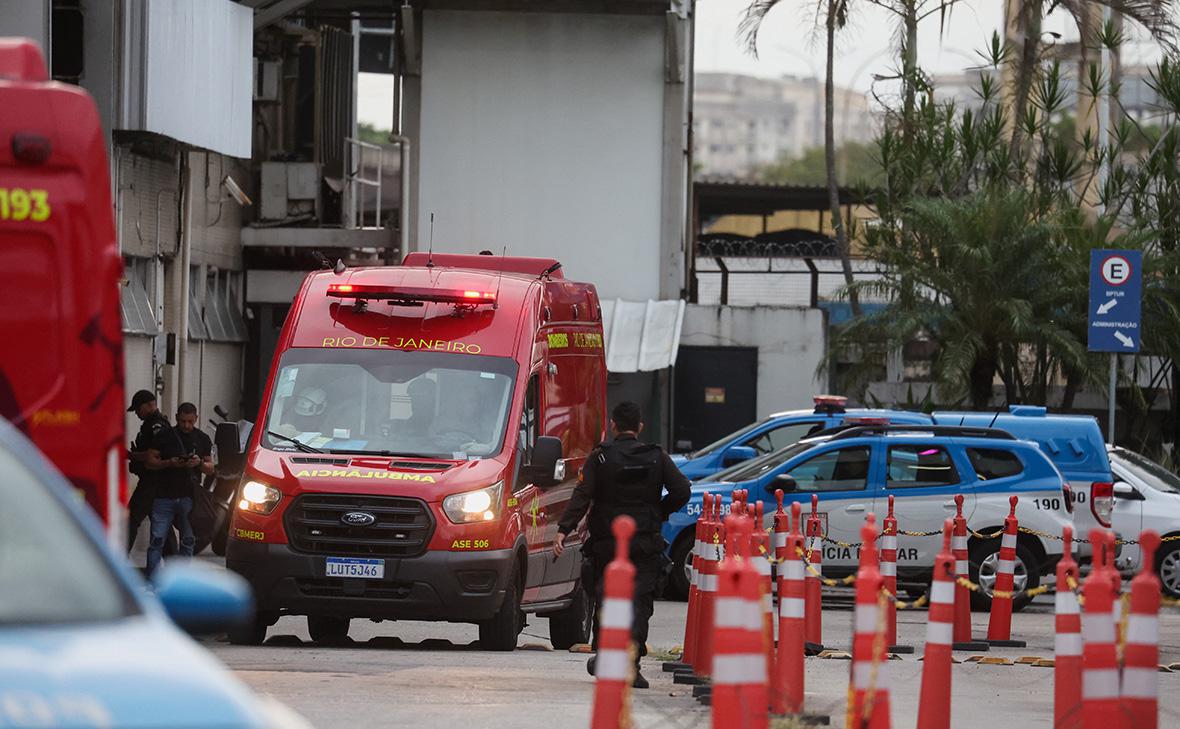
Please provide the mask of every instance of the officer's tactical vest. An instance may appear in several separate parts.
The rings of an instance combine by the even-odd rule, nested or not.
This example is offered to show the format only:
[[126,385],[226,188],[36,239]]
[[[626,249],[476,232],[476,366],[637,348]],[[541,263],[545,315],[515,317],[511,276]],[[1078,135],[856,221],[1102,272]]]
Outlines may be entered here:
[[618,515],[629,515],[635,520],[638,533],[658,533],[663,519],[660,504],[662,494],[661,467],[661,449],[657,445],[637,443],[625,449],[615,444],[603,445],[590,457],[595,460],[595,498],[589,524],[591,535],[609,539],[611,533],[610,524]]

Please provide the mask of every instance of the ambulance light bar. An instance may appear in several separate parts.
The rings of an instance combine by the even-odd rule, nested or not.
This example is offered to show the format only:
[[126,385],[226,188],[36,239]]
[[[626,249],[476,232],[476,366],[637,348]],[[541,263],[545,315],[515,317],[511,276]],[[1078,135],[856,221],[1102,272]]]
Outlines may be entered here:
[[448,303],[469,306],[490,305],[495,304],[495,294],[491,292],[468,290],[364,284],[329,284],[326,295],[331,297],[374,300],[386,300],[413,303],[427,302]]

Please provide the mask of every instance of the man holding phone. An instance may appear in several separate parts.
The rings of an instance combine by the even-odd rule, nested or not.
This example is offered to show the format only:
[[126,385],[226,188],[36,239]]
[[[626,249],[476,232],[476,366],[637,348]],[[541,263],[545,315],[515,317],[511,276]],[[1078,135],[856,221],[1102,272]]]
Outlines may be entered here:
[[198,416],[196,406],[186,401],[178,407],[175,426],[158,432],[148,453],[147,468],[160,473],[150,515],[151,539],[147,556],[147,576],[152,576],[162,559],[164,542],[174,523],[180,534],[180,556],[192,557],[194,551],[195,539],[190,520],[193,504],[193,493],[203,474],[213,473],[214,466],[211,454],[212,442],[208,435],[196,427]]

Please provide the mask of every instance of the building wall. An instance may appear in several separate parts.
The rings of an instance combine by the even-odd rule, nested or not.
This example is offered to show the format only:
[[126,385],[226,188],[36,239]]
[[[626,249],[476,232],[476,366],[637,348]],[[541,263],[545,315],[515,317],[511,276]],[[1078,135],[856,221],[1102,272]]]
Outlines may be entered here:
[[681,346],[712,346],[757,347],[758,353],[757,411],[759,417],[781,410],[809,406],[815,393],[826,391],[827,378],[815,374],[826,352],[826,326],[824,313],[820,309],[775,307],[747,307],[690,305],[686,307],[681,339]]
[[563,262],[568,276],[595,282],[603,298],[661,298],[661,224],[665,78],[664,17],[565,14],[426,11],[423,20],[422,60],[417,235],[409,249],[426,249],[430,236],[430,216],[434,214],[434,249],[452,251],[507,250],[508,254],[555,257]]
[[37,2],[30,0],[0,0],[0,36],[31,38],[39,44],[48,58],[50,47],[50,6],[48,2]]

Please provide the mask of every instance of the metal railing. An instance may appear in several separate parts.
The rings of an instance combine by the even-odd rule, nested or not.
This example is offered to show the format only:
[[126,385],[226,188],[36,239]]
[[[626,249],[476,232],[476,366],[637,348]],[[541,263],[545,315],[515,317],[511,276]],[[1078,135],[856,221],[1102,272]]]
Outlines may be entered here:
[[[375,192],[375,227],[381,227],[382,175],[385,164],[385,150],[382,146],[347,137],[345,141],[345,164],[344,187],[342,199],[342,219],[346,228],[353,229],[365,227],[366,211],[365,197],[363,188],[372,188]],[[372,152],[376,154],[375,176],[371,178],[365,177],[366,152],[370,153],[370,163]]]

